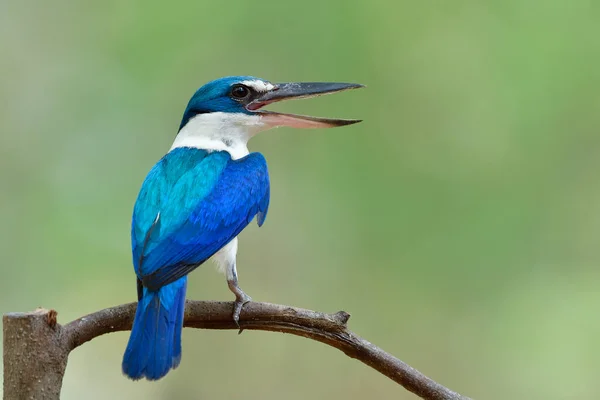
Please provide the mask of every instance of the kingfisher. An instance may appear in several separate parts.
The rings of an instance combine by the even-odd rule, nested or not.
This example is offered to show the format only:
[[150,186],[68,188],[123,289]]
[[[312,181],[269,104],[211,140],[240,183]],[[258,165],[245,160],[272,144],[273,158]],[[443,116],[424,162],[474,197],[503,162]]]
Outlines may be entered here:
[[235,296],[232,313],[233,320],[238,326],[242,307],[252,299],[239,287],[236,260],[239,233],[256,217],[259,227],[265,222],[270,200],[270,184],[266,160],[262,154],[248,151],[247,142],[256,134],[271,128],[283,126],[298,128],[327,128],[354,124],[361,120],[333,119],[281,113],[263,110],[266,105],[284,100],[306,98],[363,87],[359,84],[310,82],[277,84],[250,76],[232,76],[214,80],[204,85],[193,94],[184,112],[177,135],[168,153],[155,164],[143,182],[133,210],[131,233],[133,264],[137,279],[138,303],[130,336],[122,364],[122,372],[131,379],[158,380],[180,364],[181,356],[181,339],[188,274],[209,259],[215,260],[219,270],[225,274],[229,289]]

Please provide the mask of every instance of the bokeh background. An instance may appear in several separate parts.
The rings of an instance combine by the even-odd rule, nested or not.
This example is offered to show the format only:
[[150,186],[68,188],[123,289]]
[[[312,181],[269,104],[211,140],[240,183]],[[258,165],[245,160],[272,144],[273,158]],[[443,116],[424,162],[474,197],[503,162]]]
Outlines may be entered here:
[[[299,2],[103,1],[0,1],[0,273],[0,312],[27,311],[39,306],[58,309],[60,323],[94,311],[136,299],[128,230],[133,203],[146,172],[170,147],[189,96],[204,82],[224,75],[249,74],[275,81],[309,80],[361,82],[368,89],[272,107],[277,110],[335,117],[362,118],[365,122],[344,129],[301,131],[281,129],[260,134],[249,146],[267,157],[273,184],[268,223],[259,230],[254,224],[241,235],[239,262],[241,285],[254,299],[332,312],[342,309],[351,313],[351,329],[451,388],[478,399],[600,399],[600,107],[600,6],[591,0],[328,1],[306,0]],[[130,382],[121,375],[120,364],[128,333],[109,334],[83,346],[71,354],[63,388],[63,399],[319,399],[416,398],[388,379],[334,349],[300,338],[275,333],[185,330],[183,364],[159,383]],[[192,273],[188,293],[191,299],[233,299],[222,276],[208,265]]]

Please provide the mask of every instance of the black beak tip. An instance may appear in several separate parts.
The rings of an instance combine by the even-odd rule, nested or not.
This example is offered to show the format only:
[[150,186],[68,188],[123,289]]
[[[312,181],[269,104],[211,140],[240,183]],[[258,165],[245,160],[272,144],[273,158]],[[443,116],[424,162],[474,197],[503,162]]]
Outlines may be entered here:
[[337,124],[335,125],[340,127],[342,126],[346,126],[356,124],[361,122],[364,120],[359,120],[350,119],[346,120],[339,120]]
[[357,89],[366,88],[367,86],[362,84],[354,83],[349,83],[347,84],[346,85],[346,90],[348,89],[352,90],[353,89]]
[[343,84],[340,84],[340,91],[351,90],[357,89],[366,88],[366,85],[355,83],[347,83]]

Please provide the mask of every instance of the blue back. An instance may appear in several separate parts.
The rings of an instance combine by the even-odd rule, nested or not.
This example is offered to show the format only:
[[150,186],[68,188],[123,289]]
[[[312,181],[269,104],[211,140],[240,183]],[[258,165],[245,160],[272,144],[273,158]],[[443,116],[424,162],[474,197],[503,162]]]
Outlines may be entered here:
[[270,190],[266,161],[260,153],[252,153],[240,160],[232,160],[228,152],[212,152],[191,148],[177,148],[165,155],[150,171],[143,184],[134,208],[131,233],[134,265],[137,276],[148,289],[155,290],[184,276],[205,261],[239,234],[257,214],[259,227],[263,223],[268,209]]

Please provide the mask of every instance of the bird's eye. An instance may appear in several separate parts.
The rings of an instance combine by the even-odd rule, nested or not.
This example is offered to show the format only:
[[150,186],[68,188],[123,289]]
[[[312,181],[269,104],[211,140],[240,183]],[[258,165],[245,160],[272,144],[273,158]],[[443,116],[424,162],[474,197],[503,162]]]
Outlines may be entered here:
[[250,92],[249,88],[243,85],[239,84],[238,85],[234,85],[231,90],[231,96],[236,99],[243,99],[247,98],[250,94]]

